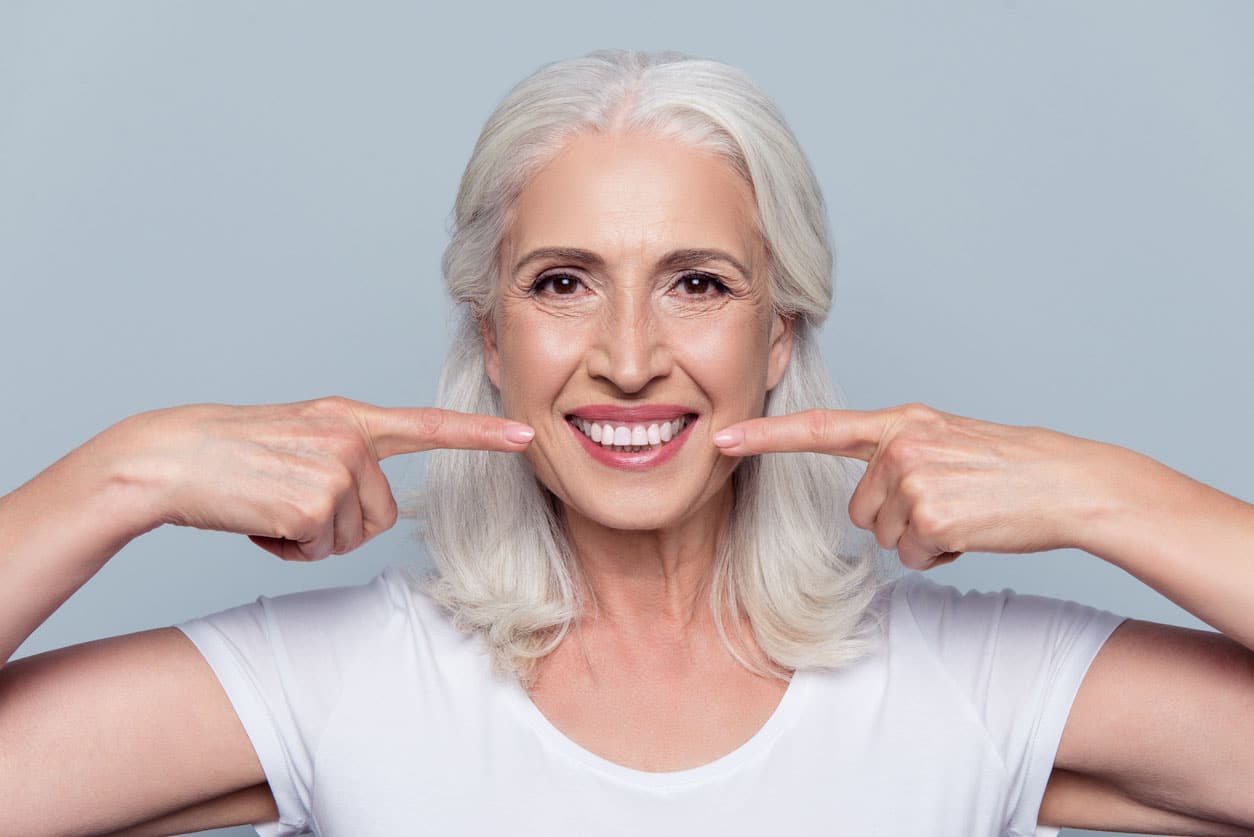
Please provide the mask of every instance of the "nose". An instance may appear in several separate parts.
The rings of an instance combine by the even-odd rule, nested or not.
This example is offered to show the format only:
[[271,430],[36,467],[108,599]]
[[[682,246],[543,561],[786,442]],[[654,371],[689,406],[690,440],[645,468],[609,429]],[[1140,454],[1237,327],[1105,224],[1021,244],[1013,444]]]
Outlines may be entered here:
[[651,308],[649,298],[634,294],[624,293],[616,296],[612,305],[605,308],[587,360],[588,373],[593,377],[603,379],[625,394],[636,394],[645,389],[652,381],[669,373],[671,356],[661,332],[661,323]]

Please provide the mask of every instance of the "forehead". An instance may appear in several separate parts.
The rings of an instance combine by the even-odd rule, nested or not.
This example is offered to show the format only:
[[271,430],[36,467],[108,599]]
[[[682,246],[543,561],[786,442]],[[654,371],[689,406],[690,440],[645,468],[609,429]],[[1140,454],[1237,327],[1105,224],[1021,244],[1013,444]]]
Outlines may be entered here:
[[647,259],[678,248],[714,248],[729,251],[747,265],[760,264],[765,249],[758,233],[752,189],[728,162],[715,154],[651,135],[586,133],[576,136],[528,183],[513,206],[511,225],[503,246],[507,266],[512,266],[514,257],[538,247],[562,246],[591,249],[611,263]]

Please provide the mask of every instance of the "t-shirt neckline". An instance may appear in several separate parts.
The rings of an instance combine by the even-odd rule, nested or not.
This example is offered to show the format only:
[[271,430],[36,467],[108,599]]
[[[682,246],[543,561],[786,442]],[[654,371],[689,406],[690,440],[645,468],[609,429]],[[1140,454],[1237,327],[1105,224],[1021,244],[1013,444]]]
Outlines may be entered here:
[[584,767],[623,783],[650,789],[676,789],[709,781],[730,772],[769,748],[798,714],[810,685],[812,672],[802,669],[794,672],[784,693],[771,715],[753,736],[734,750],[708,763],[687,769],[659,772],[639,770],[611,761],[588,750],[561,731],[542,713],[516,679],[509,679],[507,689],[510,699],[525,721],[533,728],[544,744]]

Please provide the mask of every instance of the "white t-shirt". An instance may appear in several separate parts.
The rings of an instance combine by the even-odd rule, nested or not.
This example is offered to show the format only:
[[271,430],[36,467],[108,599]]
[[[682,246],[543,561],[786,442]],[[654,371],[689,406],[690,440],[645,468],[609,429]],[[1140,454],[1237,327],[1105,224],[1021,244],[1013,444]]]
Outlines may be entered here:
[[477,636],[460,634],[432,601],[409,585],[404,568],[394,565],[366,584],[282,595],[178,624],[214,669],[253,744],[278,805],[279,821],[254,826],[262,837],[305,834],[386,837],[401,835],[580,835],[902,835],[906,837],[1027,837],[1058,834],[1055,828],[1037,828],[1036,818],[1071,703],[1096,652],[1124,617],[1078,603],[1008,591],[964,593],[913,572],[883,587],[873,606],[889,608],[887,639],[874,654],[845,669],[797,671],[774,713],[749,741],[710,764],[662,774],[637,770],[600,758],[565,736],[544,717],[516,681],[493,677],[486,651]]

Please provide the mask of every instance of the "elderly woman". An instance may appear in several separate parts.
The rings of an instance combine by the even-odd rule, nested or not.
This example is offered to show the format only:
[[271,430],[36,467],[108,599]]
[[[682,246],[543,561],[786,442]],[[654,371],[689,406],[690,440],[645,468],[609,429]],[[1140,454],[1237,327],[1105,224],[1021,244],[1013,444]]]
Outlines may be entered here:
[[[425,576],[390,567],[369,584],[268,598],[161,630],[105,639],[11,662],[0,673],[0,834],[167,833],[252,822],[262,835],[533,834],[770,834],[1031,835],[1042,825],[1179,834],[1244,834],[1254,827],[1254,509],[1135,452],[1046,430],[990,424],[914,405],[868,411],[838,410],[813,339],[831,304],[831,260],[821,196],[803,154],[772,103],[734,68],[679,55],[603,52],[544,67],[509,93],[485,126],[462,181],[443,272],[462,319],[443,373],[439,409],[384,408],[342,398],[256,407],[199,404],[141,413],[108,428],[0,501],[0,661],[129,540],[164,523],[238,532],[286,561],[346,553],[395,523],[399,513],[379,460],[435,448],[418,511],[436,568]],[[850,539],[851,525],[868,530],[908,568],[923,570],[968,551],[1029,552],[1077,546],[1130,572],[1224,634],[1145,623],[1073,602],[1006,592],[961,594],[916,572],[890,573]]]

